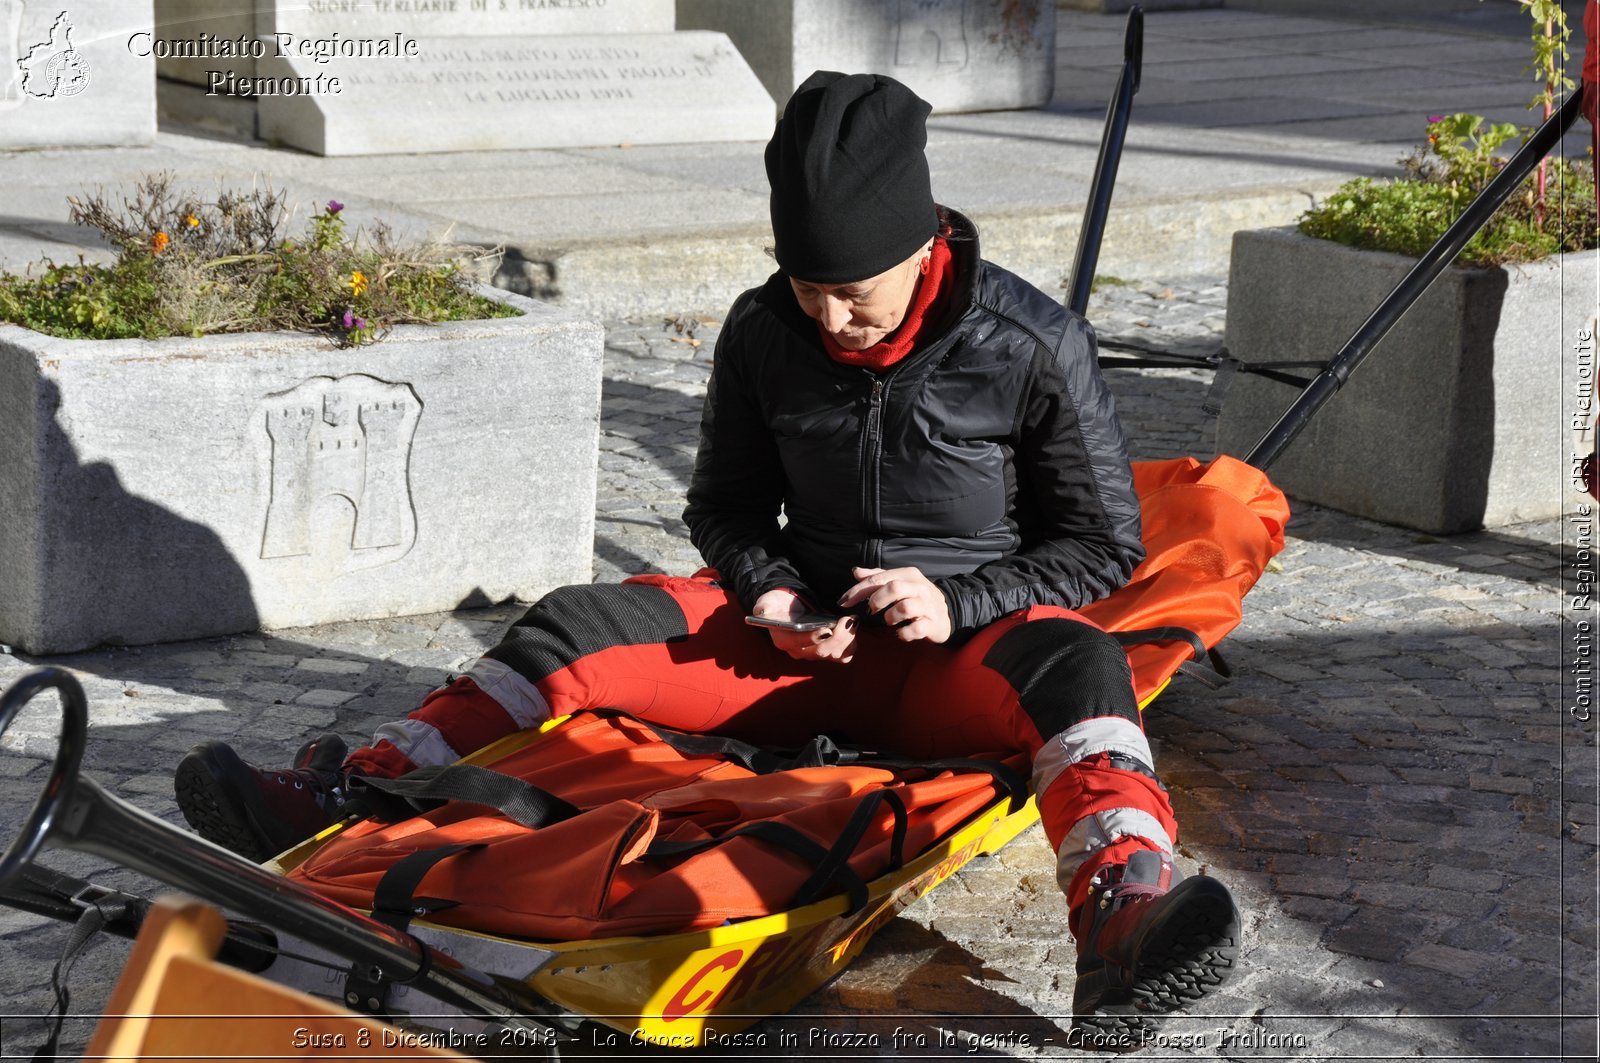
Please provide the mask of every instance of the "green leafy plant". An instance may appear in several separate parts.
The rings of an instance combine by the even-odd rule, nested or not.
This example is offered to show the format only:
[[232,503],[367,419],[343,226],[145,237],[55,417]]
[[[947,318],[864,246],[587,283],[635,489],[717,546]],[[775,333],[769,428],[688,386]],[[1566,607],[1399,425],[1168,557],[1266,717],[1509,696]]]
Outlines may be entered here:
[[142,177],[130,194],[114,204],[104,193],[69,199],[72,221],[99,230],[116,254],[111,265],[45,263],[23,275],[0,273],[0,319],[49,334],[73,338],[140,338],[247,331],[291,330],[321,333],[346,346],[376,341],[398,324],[516,315],[516,311],[472,293],[465,264],[494,254],[444,243],[402,244],[385,225],[347,236],[343,204],[332,200],[310,220],[303,240],[285,236],[289,212],[281,194],[260,188],[246,193],[222,192],[209,201],[176,189],[170,173]]
[[[1539,108],[1545,121],[1553,114],[1560,94],[1576,87],[1565,73],[1565,65],[1569,55],[1567,45],[1571,31],[1567,25],[1565,13],[1558,0],[1518,0],[1528,11],[1532,20],[1532,40],[1534,59],[1524,71],[1531,71],[1542,89],[1528,105],[1530,109]],[[1541,161],[1536,177],[1537,200],[1541,218],[1548,196],[1548,159]]]
[[[1509,123],[1489,123],[1479,114],[1429,115],[1426,142],[1401,162],[1404,177],[1383,183],[1364,178],[1347,182],[1321,204],[1303,214],[1298,225],[1304,234],[1353,246],[1419,256],[1432,245],[1505,164],[1497,150],[1520,136],[1524,141],[1534,130]],[[1537,260],[1551,255],[1600,247],[1595,208],[1593,160],[1571,162],[1547,157],[1526,184],[1514,194],[1464,248],[1459,261],[1470,266],[1490,266]],[[1529,67],[1542,89],[1529,105],[1549,117],[1561,93],[1575,87],[1563,74],[1569,30],[1557,0],[1520,0],[1533,19],[1533,61]]]

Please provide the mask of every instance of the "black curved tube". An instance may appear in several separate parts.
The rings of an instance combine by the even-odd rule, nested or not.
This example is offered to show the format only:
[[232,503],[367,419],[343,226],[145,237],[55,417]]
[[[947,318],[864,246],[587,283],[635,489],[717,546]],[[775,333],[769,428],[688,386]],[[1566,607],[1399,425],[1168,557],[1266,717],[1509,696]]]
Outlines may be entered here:
[[47,785],[15,842],[0,860],[0,884],[14,878],[48,840],[54,845],[102,856],[212,903],[242,911],[275,929],[320,945],[392,982],[408,984],[477,1015],[516,1028],[547,1030],[552,1023],[537,1016],[555,1014],[553,1007],[520,982],[479,972],[382,923],[320,895],[223,848],[181,830],[112,795],[78,773],[87,732],[87,703],[81,686],[71,674],[54,667],[28,673],[0,697],[0,735],[29,700],[48,688],[60,691],[63,707],[62,737]]
[[10,879],[36,856],[50,832],[78,773],[87,737],[87,703],[82,687],[71,674],[56,668],[46,668],[27,673],[0,696],[0,735],[4,734],[25,705],[42,692],[54,688],[62,698],[63,718],[58,746],[45,787],[24,820],[17,838],[0,858],[0,882]]

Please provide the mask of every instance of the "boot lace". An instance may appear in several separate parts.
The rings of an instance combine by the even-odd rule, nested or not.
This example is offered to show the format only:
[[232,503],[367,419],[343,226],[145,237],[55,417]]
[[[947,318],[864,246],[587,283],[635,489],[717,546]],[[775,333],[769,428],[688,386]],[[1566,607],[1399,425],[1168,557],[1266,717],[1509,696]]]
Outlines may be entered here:
[[1098,892],[1098,907],[1105,909],[1119,908],[1125,903],[1141,898],[1152,898],[1164,895],[1169,891],[1151,883],[1120,881],[1101,887]]

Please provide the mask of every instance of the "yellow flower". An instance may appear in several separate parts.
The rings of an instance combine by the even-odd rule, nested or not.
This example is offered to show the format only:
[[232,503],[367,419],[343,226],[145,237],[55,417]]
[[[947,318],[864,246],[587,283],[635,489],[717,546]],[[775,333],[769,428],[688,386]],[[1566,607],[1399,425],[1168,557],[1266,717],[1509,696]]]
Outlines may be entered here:
[[153,255],[160,255],[166,248],[170,242],[170,237],[163,231],[158,231],[154,236],[152,242]]
[[186,214],[186,223],[191,228],[195,228],[200,225],[200,221],[192,214]]
[[352,290],[353,295],[358,296],[362,295],[367,289],[369,284],[368,279],[361,271],[353,271],[348,285]]

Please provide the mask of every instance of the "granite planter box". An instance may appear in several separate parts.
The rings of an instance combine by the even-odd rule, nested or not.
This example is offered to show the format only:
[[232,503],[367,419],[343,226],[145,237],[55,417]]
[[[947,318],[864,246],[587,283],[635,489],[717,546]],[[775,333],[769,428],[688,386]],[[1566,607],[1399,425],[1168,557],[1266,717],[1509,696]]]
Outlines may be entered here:
[[[1558,516],[1561,512],[1572,434],[1563,397],[1573,394],[1574,345],[1595,327],[1596,256],[1590,251],[1502,269],[1447,268],[1269,471],[1293,498],[1437,535]],[[1414,264],[1407,256],[1359,250],[1304,236],[1291,228],[1238,232],[1233,243],[1226,328],[1227,351],[1244,363],[1329,359]],[[1288,407],[1297,389],[1250,373],[1234,377],[1218,422],[1218,451],[1243,456]]]
[[0,641],[32,654],[68,652],[104,643],[139,643],[451,609],[462,604],[533,598],[558,585],[590,580],[603,330],[599,326],[514,295],[486,289],[482,293],[523,311],[518,317],[397,328],[379,343],[343,350],[308,334],[260,333],[156,340],[73,341],[0,325]]

